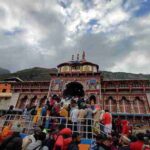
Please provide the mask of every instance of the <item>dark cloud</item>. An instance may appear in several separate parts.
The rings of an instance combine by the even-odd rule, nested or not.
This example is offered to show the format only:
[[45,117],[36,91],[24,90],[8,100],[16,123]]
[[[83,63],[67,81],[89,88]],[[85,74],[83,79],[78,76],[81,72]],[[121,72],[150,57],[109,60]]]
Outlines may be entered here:
[[[137,19],[133,12],[133,10],[141,5],[141,0],[139,3],[135,3],[128,1],[123,3],[118,0],[116,2],[112,1],[105,3],[105,0],[101,3],[88,0],[88,4],[84,5],[86,1],[78,0],[74,2],[62,0],[57,1],[53,0],[38,1],[32,0],[21,1],[17,0],[14,1],[6,0],[0,3],[0,17],[1,21],[0,26],[0,67],[15,71],[26,68],[37,66],[50,68],[55,67],[62,62],[71,60],[71,54],[83,53],[81,52],[85,49],[88,60],[96,63],[100,65],[100,69],[104,70],[121,71],[136,72],[149,73],[142,68],[150,66],[150,62],[148,57],[150,54],[149,50],[150,44],[149,42],[150,38],[150,32],[149,28],[150,22],[150,16],[148,13]],[[116,9],[119,10],[120,14],[116,14]],[[101,15],[97,14],[101,13]]]

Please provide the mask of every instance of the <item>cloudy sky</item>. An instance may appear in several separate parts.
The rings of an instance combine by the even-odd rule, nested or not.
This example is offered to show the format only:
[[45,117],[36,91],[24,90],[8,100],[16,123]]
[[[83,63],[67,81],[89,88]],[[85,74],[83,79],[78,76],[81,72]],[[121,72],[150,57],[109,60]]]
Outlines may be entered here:
[[0,0],[0,67],[6,68],[13,72],[19,70],[36,66],[50,68],[55,67],[60,63],[66,61],[71,60],[71,55],[79,53],[81,56],[83,49],[86,53],[86,56],[88,60],[99,64],[101,70],[140,73],[150,73],[150,0]]

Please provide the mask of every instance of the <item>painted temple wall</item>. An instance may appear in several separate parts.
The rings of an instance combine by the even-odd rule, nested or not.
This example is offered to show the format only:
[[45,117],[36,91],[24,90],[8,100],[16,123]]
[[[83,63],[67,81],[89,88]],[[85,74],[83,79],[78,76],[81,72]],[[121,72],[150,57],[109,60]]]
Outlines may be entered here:
[[20,93],[14,93],[13,92],[12,97],[5,99],[6,98],[1,98],[0,101],[0,109],[8,109],[10,105],[16,106],[17,100],[18,102],[19,94]]
[[93,72],[91,71],[96,72],[97,72],[97,68],[94,66],[89,65],[79,66],[74,66],[76,67],[66,65],[61,67],[60,68],[59,66],[58,71],[63,73],[64,72]]

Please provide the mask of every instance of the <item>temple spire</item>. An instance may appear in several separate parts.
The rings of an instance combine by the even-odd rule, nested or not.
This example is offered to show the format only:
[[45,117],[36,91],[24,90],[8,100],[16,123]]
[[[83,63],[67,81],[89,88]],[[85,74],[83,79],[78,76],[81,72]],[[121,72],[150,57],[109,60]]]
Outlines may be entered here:
[[79,61],[79,52],[77,55],[77,61]]
[[85,58],[85,51],[83,51],[82,58],[83,61],[87,60]]
[[72,55],[72,61],[74,61],[74,55]]

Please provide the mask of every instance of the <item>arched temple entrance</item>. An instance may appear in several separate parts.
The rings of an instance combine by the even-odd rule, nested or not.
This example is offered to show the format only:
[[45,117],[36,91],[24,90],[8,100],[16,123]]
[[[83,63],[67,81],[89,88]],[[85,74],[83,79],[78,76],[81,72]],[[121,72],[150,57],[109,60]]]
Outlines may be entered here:
[[86,94],[84,92],[83,85],[81,83],[77,82],[71,82],[67,84],[65,90],[63,92],[63,96],[68,97],[77,96],[82,97]]

